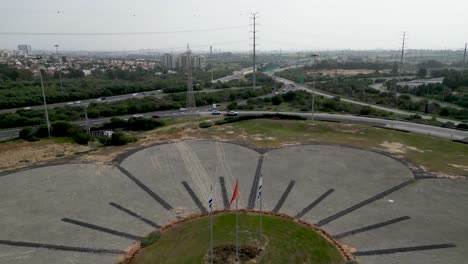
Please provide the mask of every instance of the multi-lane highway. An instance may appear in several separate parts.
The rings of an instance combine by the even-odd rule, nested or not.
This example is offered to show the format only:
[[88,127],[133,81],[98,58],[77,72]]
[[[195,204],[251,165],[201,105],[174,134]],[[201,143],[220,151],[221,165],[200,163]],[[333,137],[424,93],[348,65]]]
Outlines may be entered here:
[[[460,140],[468,142],[468,131],[445,128],[407,122],[401,121],[383,119],[348,115],[321,113],[316,113],[313,117],[317,120],[359,124],[381,127],[406,131],[424,135],[428,135],[453,140]],[[187,117],[187,113],[176,110],[172,110],[170,111],[154,112],[142,114],[143,117],[150,117],[157,115],[163,118],[174,118]],[[0,138],[16,137],[21,129],[13,129],[0,131]],[[206,106],[197,108],[196,116],[208,116],[212,115],[211,108]],[[239,115],[250,115],[273,114],[278,112],[260,111],[238,111]],[[109,121],[111,117],[106,118],[92,119],[88,120],[88,126],[96,126]],[[279,112],[282,114],[290,114],[299,115],[308,118],[312,117],[310,113]],[[86,126],[86,121],[73,122],[73,123],[80,126]],[[123,119],[127,119],[135,115],[118,116]]]

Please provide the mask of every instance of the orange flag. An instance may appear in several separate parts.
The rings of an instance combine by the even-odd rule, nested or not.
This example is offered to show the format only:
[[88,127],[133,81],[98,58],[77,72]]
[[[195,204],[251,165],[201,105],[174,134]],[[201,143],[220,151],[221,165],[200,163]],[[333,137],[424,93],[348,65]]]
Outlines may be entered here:
[[230,201],[229,206],[231,206],[232,202],[238,198],[238,180],[236,180],[236,183],[232,197]]

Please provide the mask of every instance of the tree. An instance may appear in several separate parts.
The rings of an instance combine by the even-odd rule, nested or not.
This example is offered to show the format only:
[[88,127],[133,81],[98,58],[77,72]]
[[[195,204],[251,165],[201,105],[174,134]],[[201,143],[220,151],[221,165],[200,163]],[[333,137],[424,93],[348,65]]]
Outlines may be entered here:
[[272,99],[273,106],[274,105],[279,105],[283,102],[283,98],[281,96],[275,95]]
[[427,74],[427,70],[424,68],[419,68],[416,74],[418,78],[425,78]]

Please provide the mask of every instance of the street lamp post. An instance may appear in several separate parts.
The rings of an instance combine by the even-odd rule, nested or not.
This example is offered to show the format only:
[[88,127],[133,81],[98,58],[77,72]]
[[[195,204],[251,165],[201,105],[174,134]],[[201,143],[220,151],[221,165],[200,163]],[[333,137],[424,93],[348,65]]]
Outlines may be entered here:
[[48,131],[48,136],[50,139],[51,135],[51,132],[49,119],[47,107],[45,95],[44,85],[43,82],[42,73],[40,67],[39,68],[39,72],[41,84],[43,100],[45,113],[47,129]]
[[[59,74],[59,79],[62,93],[64,91],[63,87],[63,83],[61,77],[61,73],[60,69],[57,69]],[[58,50],[59,45],[58,46],[57,44],[53,46],[56,48],[56,54],[59,61],[60,61]]]
[[312,125],[314,124],[315,100],[315,91],[316,73],[316,57],[320,55],[314,54],[312,54],[311,57],[313,57],[313,84],[312,97],[311,114],[311,119]]

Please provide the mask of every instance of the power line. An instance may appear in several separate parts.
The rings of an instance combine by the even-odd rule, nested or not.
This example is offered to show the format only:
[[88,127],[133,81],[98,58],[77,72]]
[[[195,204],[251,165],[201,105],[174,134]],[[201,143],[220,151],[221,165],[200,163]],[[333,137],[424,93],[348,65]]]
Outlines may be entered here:
[[187,30],[165,31],[160,31],[138,32],[0,32],[0,35],[23,35],[44,36],[100,36],[100,35],[104,36],[127,35],[147,35],[170,34],[186,33],[201,32],[220,31],[225,30],[240,29],[250,27],[250,24],[245,26],[237,26],[223,27],[213,28],[197,29]]

